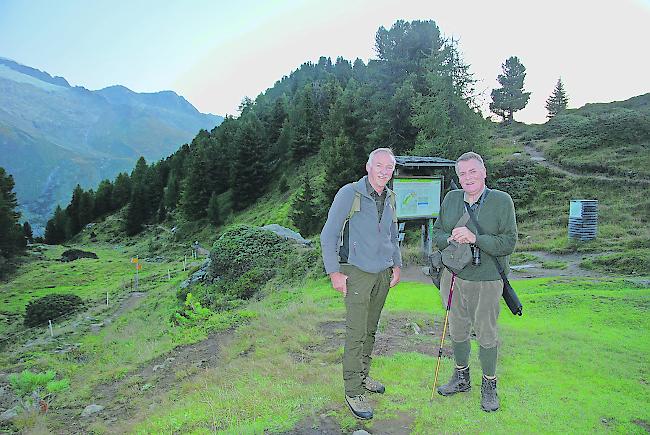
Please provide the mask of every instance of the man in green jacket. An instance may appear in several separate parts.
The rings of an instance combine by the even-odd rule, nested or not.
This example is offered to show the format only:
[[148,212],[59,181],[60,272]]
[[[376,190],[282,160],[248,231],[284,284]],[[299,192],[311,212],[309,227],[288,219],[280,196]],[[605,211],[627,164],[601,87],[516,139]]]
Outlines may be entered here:
[[[496,411],[499,407],[496,372],[498,336],[497,324],[503,287],[503,282],[494,261],[498,260],[507,275],[509,270],[508,257],[514,250],[517,239],[517,228],[513,201],[507,193],[485,187],[486,170],[481,156],[471,151],[459,156],[455,167],[462,189],[450,191],[444,198],[438,218],[432,228],[436,246],[442,250],[452,241],[462,244],[469,244],[472,251],[472,262],[457,272],[449,315],[450,333],[456,366],[449,383],[438,388],[439,395],[448,396],[471,389],[469,366],[470,335],[473,328],[479,345],[479,359],[483,373],[481,389],[481,408],[486,411]],[[449,291],[452,274],[445,267],[441,279],[441,291]],[[465,202],[470,206],[482,230],[480,235],[471,219],[467,221]]]
[[385,393],[385,386],[369,377],[371,358],[378,323],[389,289],[399,282],[402,262],[399,246],[394,194],[386,185],[392,177],[395,166],[395,157],[389,148],[378,148],[370,154],[366,167],[368,175],[355,182],[344,186],[337,192],[329,211],[327,220],[321,233],[321,247],[325,269],[330,277],[333,288],[344,295],[346,311],[346,330],[343,360],[343,373],[346,403],[357,418],[372,419],[373,411],[366,399],[365,392]]

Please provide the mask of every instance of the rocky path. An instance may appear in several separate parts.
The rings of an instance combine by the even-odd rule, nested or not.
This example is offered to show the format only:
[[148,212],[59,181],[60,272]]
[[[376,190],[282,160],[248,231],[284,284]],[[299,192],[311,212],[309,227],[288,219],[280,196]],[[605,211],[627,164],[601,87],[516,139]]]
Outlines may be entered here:
[[528,143],[523,146],[525,153],[530,156],[531,160],[539,164],[552,170],[574,178],[589,178],[626,184],[633,182],[641,185],[650,186],[650,180],[640,179],[632,179],[624,177],[618,177],[603,175],[587,175],[574,172],[568,170],[548,160],[543,153],[539,151]]

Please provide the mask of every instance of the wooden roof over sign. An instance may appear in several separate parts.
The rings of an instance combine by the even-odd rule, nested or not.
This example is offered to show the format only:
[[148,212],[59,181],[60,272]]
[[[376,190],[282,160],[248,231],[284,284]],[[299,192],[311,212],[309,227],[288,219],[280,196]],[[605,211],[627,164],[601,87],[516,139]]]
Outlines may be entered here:
[[404,156],[395,156],[396,162],[398,167],[455,167],[455,161],[437,157]]

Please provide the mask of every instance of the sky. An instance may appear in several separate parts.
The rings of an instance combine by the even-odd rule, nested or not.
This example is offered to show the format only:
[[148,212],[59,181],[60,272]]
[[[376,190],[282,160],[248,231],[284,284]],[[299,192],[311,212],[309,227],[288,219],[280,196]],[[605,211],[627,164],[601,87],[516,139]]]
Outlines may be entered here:
[[245,96],[253,98],[308,61],[317,62],[320,56],[367,60],[375,58],[374,37],[378,27],[389,28],[397,20],[434,20],[444,36],[456,40],[464,59],[474,76],[485,116],[489,114],[490,91],[499,86],[496,80],[507,57],[517,56],[526,68],[525,90],[532,92],[527,108],[515,113],[515,120],[528,123],[543,123],[546,119],[545,103],[560,77],[569,97],[569,108],[576,108],[588,103],[624,100],[650,91],[650,0],[443,0],[228,0],[127,0],[0,0],[0,56],[66,78],[71,84],[93,90],[119,84],[138,92],[175,91],[203,112],[237,115],[237,107]]

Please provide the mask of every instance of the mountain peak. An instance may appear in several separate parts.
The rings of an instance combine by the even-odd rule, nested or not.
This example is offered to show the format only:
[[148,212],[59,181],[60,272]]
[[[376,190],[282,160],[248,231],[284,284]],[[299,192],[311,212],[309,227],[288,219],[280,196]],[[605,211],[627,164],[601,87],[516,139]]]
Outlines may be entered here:
[[3,65],[17,72],[34,78],[47,83],[67,88],[71,87],[69,83],[62,77],[56,76],[52,76],[46,72],[27,66],[21,64],[13,60],[0,56],[0,65]]

